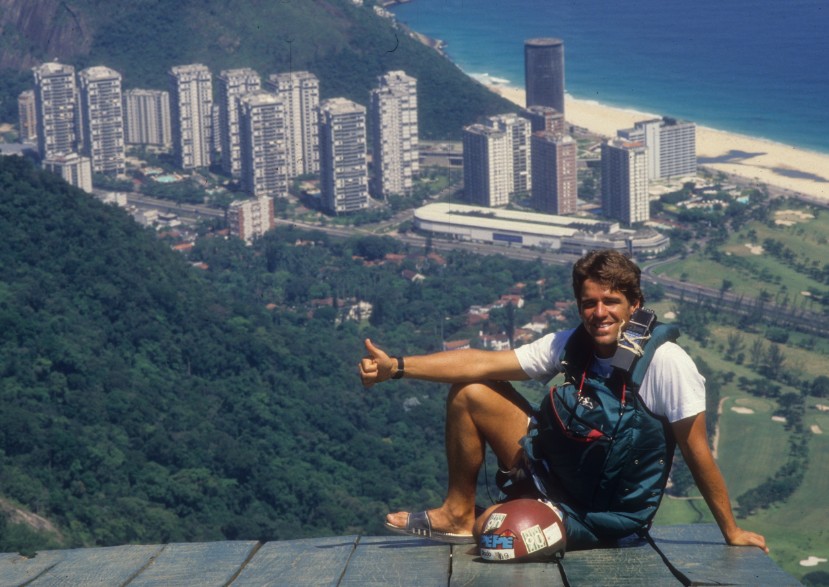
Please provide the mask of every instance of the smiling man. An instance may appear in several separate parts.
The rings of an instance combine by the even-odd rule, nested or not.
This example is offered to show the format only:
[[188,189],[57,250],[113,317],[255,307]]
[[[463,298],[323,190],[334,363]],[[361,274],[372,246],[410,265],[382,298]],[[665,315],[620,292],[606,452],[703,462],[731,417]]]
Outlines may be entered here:
[[[478,475],[488,443],[502,465],[497,478],[506,499],[531,497],[548,501],[563,515],[568,550],[594,547],[647,530],[661,500],[677,444],[728,545],[753,545],[768,551],[763,536],[737,527],[723,477],[710,452],[705,425],[705,382],[690,357],[675,343],[677,328],[659,325],[632,347],[637,361],[627,370],[613,360],[627,324],[644,303],[638,267],[618,251],[602,250],[587,253],[573,267],[573,288],[581,320],[579,327],[550,334],[515,350],[501,351],[463,350],[408,357],[392,357],[369,341],[359,369],[364,386],[402,377],[450,383],[446,414],[446,445],[449,485],[444,503],[434,509],[414,513],[400,512],[388,514],[385,526],[392,531],[450,543],[472,543],[494,506],[476,518],[475,498]],[[566,383],[551,389],[539,406],[532,406],[507,382],[532,379],[546,381],[564,372]]]

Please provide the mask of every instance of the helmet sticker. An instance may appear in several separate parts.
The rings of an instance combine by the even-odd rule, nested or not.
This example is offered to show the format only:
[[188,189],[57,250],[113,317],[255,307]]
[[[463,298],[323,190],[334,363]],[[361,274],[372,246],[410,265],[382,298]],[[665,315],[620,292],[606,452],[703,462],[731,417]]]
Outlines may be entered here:
[[536,525],[521,531],[521,535],[523,539],[527,552],[527,554],[531,554],[546,547],[548,544],[544,534],[539,525]]
[[483,533],[487,533],[491,530],[499,528],[507,517],[507,515],[502,513],[492,513],[487,520],[486,527],[483,529]]

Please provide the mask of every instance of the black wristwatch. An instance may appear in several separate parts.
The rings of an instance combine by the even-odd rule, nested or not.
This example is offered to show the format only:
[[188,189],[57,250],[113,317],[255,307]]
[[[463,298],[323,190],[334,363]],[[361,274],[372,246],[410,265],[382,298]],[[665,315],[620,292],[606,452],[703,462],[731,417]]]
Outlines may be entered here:
[[391,357],[397,360],[397,368],[396,372],[392,375],[392,379],[399,379],[403,377],[404,373],[404,361],[403,357],[400,356],[396,357]]

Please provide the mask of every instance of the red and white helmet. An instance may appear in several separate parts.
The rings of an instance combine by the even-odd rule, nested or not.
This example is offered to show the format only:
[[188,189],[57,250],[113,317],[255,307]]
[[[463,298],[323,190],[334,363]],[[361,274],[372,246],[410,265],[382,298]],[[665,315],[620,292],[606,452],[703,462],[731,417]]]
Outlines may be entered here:
[[481,557],[487,561],[508,561],[529,558],[548,558],[564,551],[566,546],[566,536],[562,513],[549,502],[535,499],[516,499],[503,503],[491,512],[484,523],[479,542]]

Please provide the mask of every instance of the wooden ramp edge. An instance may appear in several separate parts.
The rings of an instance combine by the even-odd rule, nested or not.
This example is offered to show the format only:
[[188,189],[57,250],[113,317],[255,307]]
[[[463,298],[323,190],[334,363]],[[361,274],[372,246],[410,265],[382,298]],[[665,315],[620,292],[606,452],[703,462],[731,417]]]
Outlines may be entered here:
[[625,540],[615,548],[569,552],[556,562],[484,563],[472,545],[452,546],[404,536],[346,536],[270,542],[242,541],[125,546],[44,551],[30,558],[14,553],[0,554],[0,587],[114,586],[148,587],[381,586],[414,586],[541,587],[703,585],[787,586],[800,584],[757,548],[726,547],[715,525],[656,526],[651,532],[653,543],[639,539]]

